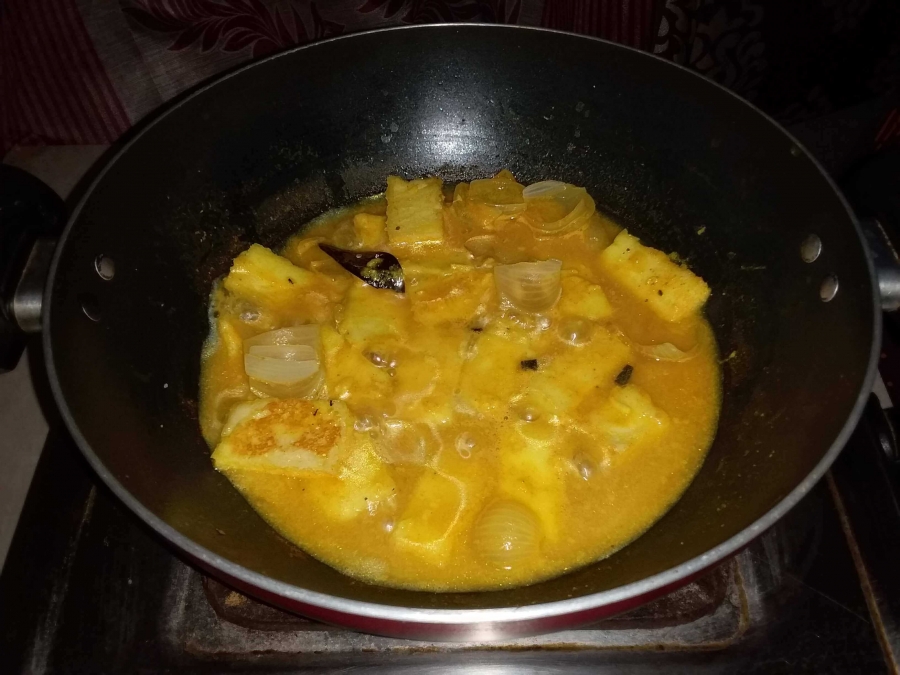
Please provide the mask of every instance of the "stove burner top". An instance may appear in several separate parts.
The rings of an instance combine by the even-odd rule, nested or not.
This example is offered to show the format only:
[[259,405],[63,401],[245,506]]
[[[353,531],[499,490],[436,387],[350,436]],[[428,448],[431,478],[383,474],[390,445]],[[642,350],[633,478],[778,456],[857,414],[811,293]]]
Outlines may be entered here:
[[487,643],[426,643],[364,635],[323,625],[282,611],[255,601],[210,578],[200,578],[195,574],[182,575],[173,586],[176,599],[185,609],[178,627],[193,653],[214,655],[263,652],[283,654],[347,653],[363,649],[377,652],[470,649],[502,650],[535,648],[561,650],[626,648],[659,650],[664,649],[721,648],[737,640],[746,629],[749,622],[747,595],[736,562],[730,562],[669,595],[629,612],[580,629],[543,636]]
[[844,499],[838,512],[828,486],[820,485],[778,525],[729,562],[674,593],[628,613],[577,630],[494,643],[426,643],[364,635],[302,619],[243,596],[184,564],[93,478],[66,434],[55,434],[47,442],[0,584],[0,660],[6,672],[50,673],[279,672],[346,672],[354,667],[386,672],[528,673],[567,668],[573,672],[666,673],[889,673],[880,644],[887,623],[870,619],[869,606],[884,596],[862,590],[854,564],[840,521],[855,505]]

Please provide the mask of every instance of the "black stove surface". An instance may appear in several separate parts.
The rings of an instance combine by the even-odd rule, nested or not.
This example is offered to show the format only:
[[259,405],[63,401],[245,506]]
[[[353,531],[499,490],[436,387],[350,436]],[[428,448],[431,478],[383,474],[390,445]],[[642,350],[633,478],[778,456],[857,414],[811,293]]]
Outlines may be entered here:
[[862,424],[834,473],[776,526],[739,555],[687,587],[634,611],[579,630],[498,643],[422,643],[364,635],[311,622],[256,602],[217,583],[183,562],[97,482],[65,432],[52,433],[45,447],[0,582],[0,662],[9,673],[258,673],[379,671],[390,672],[534,673],[561,670],[597,673],[788,673],[891,673],[881,642],[889,639],[883,617],[872,618],[882,588],[861,581],[858,572],[862,554],[843,526],[852,515],[838,475],[853,480],[854,458],[868,461],[858,446],[872,447],[870,429]]

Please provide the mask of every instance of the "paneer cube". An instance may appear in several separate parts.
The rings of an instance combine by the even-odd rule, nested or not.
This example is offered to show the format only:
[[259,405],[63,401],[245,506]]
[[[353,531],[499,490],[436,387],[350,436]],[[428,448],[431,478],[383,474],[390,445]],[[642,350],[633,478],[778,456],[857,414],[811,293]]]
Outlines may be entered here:
[[559,427],[548,422],[540,421],[520,422],[511,427],[504,429],[500,442],[501,469],[500,474],[500,488],[502,492],[528,505],[535,512],[542,524],[545,534],[551,541],[558,536],[558,518],[565,494],[563,459],[554,451],[559,444],[561,431]]
[[340,301],[345,287],[326,275],[298,267],[285,258],[258,244],[254,244],[235,259],[229,273],[223,283],[225,290],[245,301],[250,306],[275,318],[276,323],[293,323],[299,321],[318,322],[326,320],[330,316],[329,303]]
[[231,270],[223,283],[229,292],[249,298],[257,298],[272,302],[290,302],[297,294],[297,287],[307,287],[314,283],[315,277],[313,272],[295,266],[288,260],[276,254],[269,249],[258,244],[254,244],[234,260]]
[[704,281],[685,267],[674,262],[663,252],[640,244],[638,239],[624,231],[616,237],[613,243],[600,254],[600,268],[635,298],[644,301],[650,310],[665,321],[676,322],[696,315],[709,297],[710,289]]
[[464,328],[450,326],[445,330],[419,333],[416,343],[417,351],[403,351],[398,354],[394,377],[394,399],[399,417],[435,425],[450,423],[454,413],[453,398],[459,382],[462,359],[459,348],[462,341],[471,333]]
[[486,230],[495,230],[507,226],[514,217],[524,211],[526,207],[522,194],[524,186],[518,183],[509,171],[503,170],[492,178],[475,180],[470,183],[459,183],[455,189],[451,214],[455,224],[462,225],[469,235]]
[[363,514],[374,514],[379,510],[392,508],[396,491],[394,481],[386,464],[376,451],[370,439],[357,432],[355,444],[348,452],[338,468],[338,481],[332,489],[320,491],[316,496],[321,505],[336,519],[346,521]]
[[360,346],[368,346],[377,341],[382,341],[386,338],[400,338],[407,332],[409,319],[409,305],[404,296],[385,289],[378,289],[359,281],[352,286],[344,301],[344,310],[337,328],[351,342]]
[[419,265],[411,264],[404,267],[412,314],[417,321],[428,325],[471,320],[484,308],[494,293],[493,277],[490,271],[478,269],[470,265]]
[[463,403],[483,413],[496,415],[505,414],[511,398],[520,391],[532,372],[522,368],[521,364],[522,360],[528,358],[530,350],[528,345],[485,332],[479,335],[475,344],[475,353],[462,367],[459,386],[460,391],[459,396]]
[[440,559],[448,554],[450,541],[448,536],[458,520],[465,503],[463,484],[456,479],[428,468],[418,481],[397,523],[393,536],[397,545],[430,558],[432,562],[440,564]]
[[631,349],[616,334],[601,326],[597,326],[589,342],[581,347],[564,351],[546,362],[541,364],[528,384],[523,397],[523,405],[536,408],[545,418],[565,417],[573,412],[589,392],[599,387],[604,389],[612,385],[614,379],[628,361]]
[[212,456],[215,467],[241,486],[256,476],[266,476],[270,486],[278,477],[301,478],[323,510],[336,520],[344,521],[391,506],[395,491],[395,485],[386,465],[377,454],[369,435],[354,430],[352,417],[346,405],[339,401],[290,399],[260,399],[237,405],[223,430],[223,437]]
[[392,379],[386,369],[376,367],[363,353],[360,347],[354,345],[329,326],[321,326],[320,337],[324,359],[325,378],[329,397],[345,401],[356,411],[392,411]]
[[236,405],[222,431],[222,439],[211,457],[216,468],[227,473],[230,469],[246,469],[286,475],[296,475],[311,471],[329,471],[337,460],[348,432],[352,433],[352,427],[348,429],[349,412],[344,404],[329,405],[328,401],[297,399],[258,399]]
[[559,310],[563,315],[578,316],[594,321],[607,318],[612,315],[613,310],[603,290],[599,285],[591,283],[580,276],[564,273],[561,282],[562,292],[558,304]]
[[364,249],[375,249],[383,245],[385,241],[385,237],[386,217],[367,213],[359,213],[354,215],[353,222],[355,233],[360,245]]
[[391,244],[437,243],[443,241],[443,202],[442,183],[437,177],[408,181],[396,176],[389,176],[387,180],[387,235]]
[[621,387],[617,386],[612,389],[605,404],[601,405],[588,416],[591,435],[606,447],[618,452],[626,450],[637,444],[655,439],[669,425],[669,417],[664,411],[655,406],[649,395],[637,385],[629,384]]

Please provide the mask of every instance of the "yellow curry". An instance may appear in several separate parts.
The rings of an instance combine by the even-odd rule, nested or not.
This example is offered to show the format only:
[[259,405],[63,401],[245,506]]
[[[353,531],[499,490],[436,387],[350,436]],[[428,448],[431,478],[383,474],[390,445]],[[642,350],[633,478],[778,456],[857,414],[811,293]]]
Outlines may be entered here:
[[389,177],[385,194],[319,218],[291,239],[279,254],[255,244],[239,255],[210,298],[211,333],[202,355],[201,425],[215,465],[282,536],[342,572],[373,583],[436,591],[492,589],[535,582],[608,556],[642,534],[674,503],[698,471],[716,429],[721,380],[713,334],[701,312],[710,288],[674,257],[647,246],[600,214],[585,189],[552,180],[523,187],[505,170],[493,178],[446,186],[436,177],[414,180]]

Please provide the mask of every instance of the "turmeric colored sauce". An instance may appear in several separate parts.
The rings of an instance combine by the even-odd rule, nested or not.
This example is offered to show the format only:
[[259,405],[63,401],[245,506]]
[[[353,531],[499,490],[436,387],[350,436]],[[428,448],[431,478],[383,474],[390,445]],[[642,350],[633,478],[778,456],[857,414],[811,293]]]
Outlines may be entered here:
[[[720,375],[714,336],[701,311],[709,290],[701,279],[601,216],[583,189],[551,183],[523,189],[507,171],[492,179],[459,185],[447,195],[438,179],[407,181],[391,177],[386,195],[322,217],[291,239],[279,255],[256,245],[241,255],[211,298],[212,332],[203,353],[200,423],[216,464],[260,514],[287,539],[344,573],[378,584],[437,591],[492,589],[535,582],[608,556],[640,535],[666,512],[696,475],[714,435],[720,400]],[[350,251],[382,251],[394,255],[402,268],[405,293],[371,286],[320,250],[319,242]],[[284,327],[292,327],[291,344],[283,344]]]

